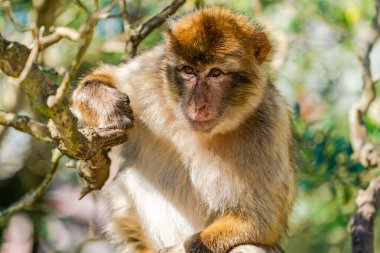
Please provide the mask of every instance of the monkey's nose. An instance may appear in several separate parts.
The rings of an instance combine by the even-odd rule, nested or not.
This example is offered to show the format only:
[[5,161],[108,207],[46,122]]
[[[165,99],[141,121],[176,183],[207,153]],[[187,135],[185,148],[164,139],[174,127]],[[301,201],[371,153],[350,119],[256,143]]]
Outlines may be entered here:
[[189,115],[192,120],[197,121],[205,121],[210,119],[210,114],[209,109],[207,104],[204,104],[200,106],[194,106],[194,108],[190,114]]

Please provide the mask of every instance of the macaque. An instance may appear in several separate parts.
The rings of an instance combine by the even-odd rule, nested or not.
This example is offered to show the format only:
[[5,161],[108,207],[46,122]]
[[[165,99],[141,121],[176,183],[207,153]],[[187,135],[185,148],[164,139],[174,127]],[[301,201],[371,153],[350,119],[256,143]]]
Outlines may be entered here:
[[287,103],[272,83],[268,69],[272,45],[263,29],[249,20],[246,16],[218,7],[208,7],[168,21],[164,31],[164,42],[127,63],[117,66],[103,65],[84,77],[72,94],[72,111],[85,125],[96,128],[125,128],[131,125],[133,111],[133,127],[130,131],[129,138],[120,151],[123,164],[117,178],[104,189],[109,203],[110,215],[106,232],[117,252],[159,253],[173,253],[282,252],[279,242],[286,232],[288,218],[296,192],[295,163],[290,111]]

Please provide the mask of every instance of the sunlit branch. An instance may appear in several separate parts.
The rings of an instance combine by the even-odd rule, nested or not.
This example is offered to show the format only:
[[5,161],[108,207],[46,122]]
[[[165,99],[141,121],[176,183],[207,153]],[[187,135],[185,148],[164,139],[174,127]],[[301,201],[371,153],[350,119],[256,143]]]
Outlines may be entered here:
[[37,121],[33,120],[27,116],[22,115],[18,115],[1,111],[0,112],[0,124],[6,126],[12,127],[20,131],[28,134],[34,137],[39,140],[49,143],[56,143],[52,138],[48,129],[47,126]]
[[376,177],[378,178],[373,179],[367,189],[363,190],[360,190],[356,199],[356,203],[358,207],[358,209],[352,219],[351,226],[352,250],[353,253],[374,253],[374,223],[376,216],[380,203],[380,177]]
[[176,12],[187,0],[174,0],[171,4],[166,7],[159,13],[136,28],[129,32],[129,37],[126,42],[125,56],[131,57],[131,58],[135,56],[137,52],[137,49],[142,40],[143,40],[155,29],[165,22],[168,17]]

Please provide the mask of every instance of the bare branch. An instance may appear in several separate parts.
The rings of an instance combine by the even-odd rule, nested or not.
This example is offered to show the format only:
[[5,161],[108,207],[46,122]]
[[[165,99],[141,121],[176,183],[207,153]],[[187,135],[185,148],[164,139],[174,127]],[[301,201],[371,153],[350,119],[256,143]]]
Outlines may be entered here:
[[17,212],[25,209],[33,205],[37,200],[43,196],[54,177],[56,173],[59,161],[63,154],[57,149],[54,149],[52,153],[51,169],[44,179],[42,183],[35,189],[29,192],[25,195],[17,202],[0,213],[0,224],[9,216]]
[[13,25],[17,28],[21,30],[27,31],[31,31],[36,29],[36,25],[34,23],[27,25],[23,25],[21,24],[14,18],[11,3],[10,1],[4,1],[1,5],[3,8],[6,14],[10,20]]
[[81,29],[80,36],[84,41],[78,52],[76,57],[72,64],[70,69],[65,75],[55,95],[51,95],[47,100],[47,104],[50,108],[55,107],[61,103],[62,103],[68,91],[70,86],[73,81],[82,61],[87,50],[92,40],[94,32],[95,27],[98,20],[104,15],[108,15],[108,12],[111,11],[118,2],[119,1],[114,1],[107,5],[99,11],[92,14],[88,19],[83,29]]
[[[39,69],[34,63],[27,78],[20,85],[30,100],[33,108],[50,118],[48,126],[53,140],[59,144],[59,148],[66,154],[71,157],[81,160],[87,160],[93,157],[101,149],[121,144],[126,140],[128,133],[127,129],[106,130],[108,129],[95,129],[85,128],[78,132],[77,125],[77,119],[74,117],[69,109],[69,102],[65,96],[63,100],[58,106],[51,108],[47,106],[47,99],[50,95],[55,94],[56,87]],[[0,34],[0,67],[6,75],[17,77],[22,71],[29,54],[28,48],[16,42],[12,42],[6,41]],[[109,167],[101,169],[108,171]],[[107,165],[106,161],[100,164]]]
[[106,18],[109,14],[110,11],[115,7],[116,7],[120,0],[113,0],[111,3],[103,7],[99,12],[96,12],[93,14],[97,16],[97,19],[102,19]]
[[[68,108],[68,100],[59,107],[52,109],[47,106],[46,100],[50,95],[55,93],[56,85],[49,80],[39,69],[34,63],[27,77],[20,85],[31,102],[32,107],[47,117],[51,118],[56,124],[57,129],[61,132],[62,138],[60,141],[60,147],[69,155],[74,156],[78,153],[84,153],[86,139],[82,134],[77,131],[77,121]],[[29,49],[23,45],[16,42],[10,42],[6,40],[0,35],[0,67],[7,76],[18,77],[22,71],[29,56]]]
[[33,50],[31,50],[25,65],[22,71],[18,77],[13,79],[12,82],[17,85],[18,85],[23,82],[28,75],[32,67],[34,62],[36,59],[38,55],[39,49],[39,44],[37,40],[35,44],[32,49]]
[[143,24],[139,30],[138,36],[139,36],[138,40],[142,40],[148,36],[152,31],[163,23],[167,18],[178,10],[186,1],[187,0],[175,0],[168,6],[155,16]]
[[355,253],[374,253],[374,222],[376,217],[376,213],[379,207],[380,203],[380,176],[371,181],[370,186],[365,190],[360,190],[356,199],[356,203],[358,207],[358,209],[351,222],[352,252]]
[[150,19],[141,25],[135,30],[131,33],[129,38],[126,43],[125,55],[131,57],[131,58],[135,56],[137,52],[137,48],[143,39],[144,39],[155,29],[165,22],[168,17],[176,12],[187,0],[175,0],[155,16]]
[[32,120],[32,119],[27,116],[22,115],[18,115],[1,111],[0,112],[0,124],[5,126],[9,126],[14,128],[25,133],[29,134],[39,140],[49,143],[56,143],[52,138],[48,129],[47,126],[37,121]]
[[90,13],[89,9],[83,4],[81,0],[75,0],[76,4],[77,3],[79,7],[85,11],[88,16]]
[[95,11],[98,11],[99,9],[99,0],[94,0],[95,7]]
[[375,81],[372,76],[370,68],[370,55],[374,45],[380,36],[380,0],[376,0],[376,14],[373,20],[371,35],[371,39],[367,43],[365,52],[363,57],[361,57],[362,74],[363,84],[363,91],[359,101],[353,104],[349,112],[349,119],[351,142],[354,152],[353,158],[362,162],[365,166],[374,167],[380,165],[380,150],[369,141],[367,130],[363,120],[363,116],[367,111],[370,105],[376,96],[375,89]]
[[41,49],[45,49],[54,44],[58,42],[63,38],[67,38],[73,41],[79,40],[81,38],[81,34],[76,31],[75,30],[68,27],[51,27],[51,32],[49,35],[42,37],[40,42],[41,46]]
[[62,103],[67,92],[77,72],[86,52],[91,42],[93,35],[96,22],[92,22],[89,25],[88,29],[84,34],[85,39],[83,44],[80,48],[76,57],[72,64],[70,71],[67,71],[63,79],[61,84],[57,90],[56,94],[52,95],[48,98],[47,103],[49,107],[54,107],[61,103]]
[[[369,107],[376,97],[375,85],[375,81],[372,76],[370,68],[370,55],[374,45],[380,36],[380,0],[375,0],[376,8],[376,13],[372,21],[372,25],[371,38],[367,43],[364,55],[361,59],[362,75],[363,83],[362,94],[359,100],[353,104],[349,112],[349,120],[351,143],[354,153],[352,158],[359,161],[365,166],[372,167],[376,167],[380,165],[380,149],[370,142],[365,124],[363,118]],[[352,252],[357,253],[374,253],[374,224],[376,213],[380,203],[380,176],[372,181],[367,189],[359,191],[356,201],[358,209],[352,220],[351,226]]]
[[129,22],[129,14],[127,5],[125,0],[121,0],[120,7],[122,13],[124,14],[124,18]]

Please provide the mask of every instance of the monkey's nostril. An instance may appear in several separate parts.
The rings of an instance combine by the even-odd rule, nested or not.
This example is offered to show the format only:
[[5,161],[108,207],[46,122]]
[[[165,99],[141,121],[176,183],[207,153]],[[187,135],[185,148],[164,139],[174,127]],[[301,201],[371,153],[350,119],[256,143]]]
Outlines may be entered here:
[[199,120],[201,121],[208,120],[210,115],[208,108],[208,106],[209,105],[205,104],[203,105],[195,110],[194,120]]
[[201,106],[198,110],[198,113],[201,113],[206,111],[207,110],[207,106],[205,105]]

